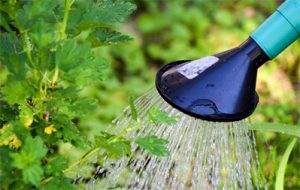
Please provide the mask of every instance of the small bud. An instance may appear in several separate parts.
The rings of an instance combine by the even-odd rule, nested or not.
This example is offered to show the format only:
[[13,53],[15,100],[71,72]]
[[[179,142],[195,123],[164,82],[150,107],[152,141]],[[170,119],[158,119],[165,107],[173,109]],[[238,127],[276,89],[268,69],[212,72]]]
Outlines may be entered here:
[[43,114],[43,119],[46,121],[48,121],[50,116],[50,114],[47,110],[47,112]]

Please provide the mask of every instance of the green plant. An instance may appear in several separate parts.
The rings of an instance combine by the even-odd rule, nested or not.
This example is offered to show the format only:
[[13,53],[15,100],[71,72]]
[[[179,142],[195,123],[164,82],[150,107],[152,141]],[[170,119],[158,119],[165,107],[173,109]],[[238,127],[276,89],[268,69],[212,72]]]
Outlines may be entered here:
[[115,1],[107,0],[67,0],[63,1],[57,0],[51,0],[11,1],[1,0],[0,13],[1,34],[0,39],[0,72],[1,76],[0,101],[0,179],[1,189],[28,189],[35,188],[56,189],[61,188],[72,189],[76,188],[66,174],[69,170],[69,157],[59,152],[61,145],[68,143],[77,148],[86,149],[93,147],[92,142],[87,140],[84,127],[80,123],[84,117],[93,111],[97,105],[97,101],[88,95],[84,96],[80,95],[89,85],[102,79],[104,75],[103,71],[108,67],[108,62],[99,56],[99,47],[130,40],[132,38],[115,31],[117,23],[125,21],[125,17],[129,15],[135,8],[134,4],[120,0]]
[[284,188],[284,178],[286,167],[287,166],[289,157],[297,141],[297,138],[294,138],[289,144],[282,158],[277,172],[275,186],[275,190],[283,190]]
[[250,125],[249,129],[265,132],[279,133],[288,136],[295,137],[297,137],[292,139],[286,148],[283,155],[281,159],[277,170],[275,182],[274,187],[275,190],[283,190],[285,186],[285,175],[287,171],[288,161],[291,154],[296,144],[297,140],[297,138],[300,138],[300,127],[296,125],[292,125],[275,123],[255,123],[251,125]]
[[[97,160],[97,165],[101,165],[106,159],[117,159],[123,156],[130,155],[131,151],[130,143],[134,143],[134,139],[125,139],[124,136],[129,132],[148,123],[173,123],[177,121],[155,107],[149,111],[149,119],[145,121],[140,121],[133,100],[130,101],[132,118],[132,125],[117,134],[110,133],[109,129],[94,136],[94,141],[88,140],[82,122],[97,106],[97,101],[89,94],[83,92],[104,77],[104,71],[108,66],[107,62],[101,56],[101,46],[105,46],[119,42],[127,41],[131,38],[113,30],[116,23],[121,22],[135,9],[135,5],[121,0],[115,1],[105,0],[75,1],[69,0],[61,1],[46,0],[48,1],[1,1],[1,24],[3,28],[0,35],[1,41],[0,67],[1,79],[0,100],[1,104],[0,117],[0,164],[0,189],[30,189],[34,188],[53,189],[73,189],[78,188],[72,183],[77,180],[69,173],[76,167],[87,161],[101,150],[106,150]],[[168,141],[154,136],[137,137],[135,142],[153,154],[159,156],[165,156],[169,154],[165,146]],[[71,163],[68,155],[64,155],[59,151],[63,144],[71,144],[75,147],[88,150],[78,161]],[[93,175],[93,168],[90,168],[89,176]],[[86,164],[87,168],[91,162]]]
[[250,126],[250,129],[255,130],[266,132],[275,132],[291,136],[294,136],[300,138],[300,127],[295,125],[282,124],[276,123],[255,123]]

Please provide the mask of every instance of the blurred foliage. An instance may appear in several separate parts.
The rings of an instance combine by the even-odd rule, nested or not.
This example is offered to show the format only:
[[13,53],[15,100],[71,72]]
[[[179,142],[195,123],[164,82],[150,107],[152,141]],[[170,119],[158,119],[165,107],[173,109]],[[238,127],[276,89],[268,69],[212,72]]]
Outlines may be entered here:
[[[217,53],[233,47],[243,42],[260,23],[273,12],[282,1],[278,0],[266,0],[262,1],[250,0],[171,0],[155,0],[151,1],[134,0],[138,7],[129,24],[122,27],[123,32],[132,34],[134,41],[106,48],[101,51],[102,56],[111,61],[112,67],[107,73],[107,78],[109,82],[87,89],[85,93],[93,94],[99,101],[101,106],[84,121],[84,125],[89,125],[92,131],[98,131],[100,126],[103,130],[107,125],[128,103],[128,94],[135,96],[140,95],[149,88],[154,85],[155,73],[160,66],[175,60],[195,59],[200,57]],[[258,74],[257,90],[260,97],[260,104],[251,118],[252,122],[272,122],[299,125],[300,113],[300,42],[299,40],[275,59],[261,67]],[[278,134],[257,132],[257,145],[262,169],[265,173],[269,188],[274,189],[276,173],[281,158],[288,144],[290,137]],[[300,165],[300,145],[298,141],[290,157],[285,178],[285,189],[300,189],[300,175],[297,169]]]

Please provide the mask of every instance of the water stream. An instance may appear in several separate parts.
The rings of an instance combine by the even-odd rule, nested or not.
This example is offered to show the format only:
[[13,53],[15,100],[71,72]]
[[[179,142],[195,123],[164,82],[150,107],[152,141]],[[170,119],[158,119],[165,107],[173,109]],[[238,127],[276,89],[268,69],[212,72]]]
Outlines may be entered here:
[[[255,144],[255,137],[253,131],[248,129],[249,123],[248,119],[236,122],[211,122],[205,121],[191,117],[176,110],[161,98],[155,89],[152,89],[135,101],[140,120],[144,120],[148,117],[147,112],[151,106],[156,105],[170,115],[177,118],[177,123],[172,125],[162,124],[148,124],[130,132],[127,136],[129,138],[135,138],[140,136],[155,135],[169,140],[168,147],[172,155],[166,157],[159,157],[151,155],[145,150],[140,148],[136,145],[132,143],[132,150],[133,154],[129,157],[123,157],[121,160],[107,161],[105,168],[109,168],[107,176],[107,180],[104,188],[104,183],[96,179],[90,181],[86,189],[96,189],[100,184],[103,189],[126,189],[149,190],[217,190],[221,189],[225,190],[256,189],[266,189],[264,178],[260,171]],[[133,122],[130,115],[130,108],[126,108],[122,114],[114,120],[113,130],[117,133],[128,127]]]

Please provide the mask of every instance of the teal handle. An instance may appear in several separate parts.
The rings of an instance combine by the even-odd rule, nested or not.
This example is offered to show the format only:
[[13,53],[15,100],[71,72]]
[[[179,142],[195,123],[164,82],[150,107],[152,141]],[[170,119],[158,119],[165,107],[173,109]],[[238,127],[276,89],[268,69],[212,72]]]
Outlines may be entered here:
[[260,46],[269,57],[271,59],[275,58],[279,54],[291,44],[295,41],[300,37],[300,0],[286,0],[270,17],[251,34],[251,38]]

